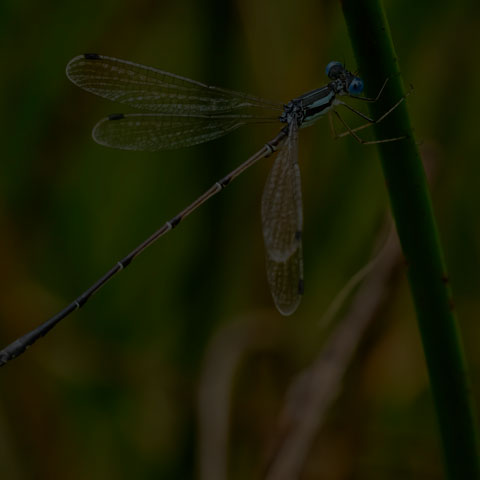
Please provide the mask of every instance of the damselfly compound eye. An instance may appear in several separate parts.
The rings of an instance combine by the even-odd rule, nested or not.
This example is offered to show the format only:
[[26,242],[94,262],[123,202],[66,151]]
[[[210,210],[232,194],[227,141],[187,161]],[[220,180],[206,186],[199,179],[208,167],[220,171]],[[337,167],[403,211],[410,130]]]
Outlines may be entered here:
[[350,82],[348,89],[349,93],[352,94],[357,95],[363,92],[364,86],[363,82],[360,78],[356,77]]
[[337,61],[331,61],[326,67],[326,74],[329,78],[334,79],[338,78],[340,74],[341,74],[345,71],[343,64]]

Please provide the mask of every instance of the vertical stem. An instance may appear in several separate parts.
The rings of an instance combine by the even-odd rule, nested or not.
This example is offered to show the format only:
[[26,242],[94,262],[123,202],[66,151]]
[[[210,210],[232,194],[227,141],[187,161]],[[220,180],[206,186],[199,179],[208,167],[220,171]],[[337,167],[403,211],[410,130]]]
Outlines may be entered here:
[[[424,172],[409,120],[405,101],[381,123],[375,127],[377,138],[390,138],[406,135],[407,139],[390,143],[378,144],[382,166],[399,237],[408,268],[408,277],[416,311],[443,443],[448,479],[480,479],[477,429],[461,339],[455,315],[440,243]],[[365,81],[368,96],[374,96],[385,79],[389,78],[386,90],[380,101],[372,105],[372,114],[377,118],[406,94],[399,75],[399,68],[384,10],[379,0],[341,0],[342,7],[361,75]]]

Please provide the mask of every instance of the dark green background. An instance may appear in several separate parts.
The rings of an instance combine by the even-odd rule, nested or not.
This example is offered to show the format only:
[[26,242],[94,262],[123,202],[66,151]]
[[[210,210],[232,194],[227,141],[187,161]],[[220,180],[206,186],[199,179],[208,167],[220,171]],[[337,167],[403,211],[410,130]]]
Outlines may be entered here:
[[[255,325],[233,383],[229,479],[261,478],[275,434],[284,394],[294,376],[316,358],[327,335],[317,324],[332,298],[369,257],[388,205],[375,147],[362,147],[351,139],[333,140],[326,119],[300,134],[300,160],[304,193],[305,297],[293,317],[281,317],[272,305],[264,271],[260,218],[261,191],[272,159],[262,161],[144,254],[86,305],[20,358],[0,371],[0,476],[13,479],[198,478],[197,398],[205,360],[214,339],[229,332],[238,340]],[[154,154],[114,151],[94,144],[89,131],[100,117],[127,109],[83,92],[68,81],[64,72],[68,60],[83,52],[96,52],[160,68],[202,81],[284,102],[325,82],[324,65],[334,58],[355,67],[339,4],[333,1],[183,1],[126,1],[42,2],[5,0],[0,6],[0,139],[2,148],[0,182],[0,343],[6,344],[61,309],[143,239],[276,134],[277,127],[247,127],[211,144]],[[411,1],[385,3],[405,82],[416,88],[408,103],[423,156],[434,161],[437,170],[433,198],[476,394],[479,369],[480,167],[478,141],[478,119],[480,71],[476,57],[480,16],[475,2]],[[441,478],[440,449],[424,361],[406,281],[403,274],[375,333],[345,380],[345,389],[309,455],[302,479]]]

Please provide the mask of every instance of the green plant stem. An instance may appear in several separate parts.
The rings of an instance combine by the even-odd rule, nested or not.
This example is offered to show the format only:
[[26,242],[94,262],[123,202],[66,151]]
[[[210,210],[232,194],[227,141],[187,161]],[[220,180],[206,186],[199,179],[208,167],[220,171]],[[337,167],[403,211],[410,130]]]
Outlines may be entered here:
[[[405,101],[383,121],[375,126],[377,139],[392,138],[405,135],[407,139],[378,145],[383,169],[397,230],[407,264],[409,282],[417,314],[444,450],[448,478],[458,480],[480,479],[477,429],[466,366],[460,335],[455,316],[445,267],[425,175],[408,117]],[[365,82],[367,95],[374,97],[387,77],[389,81],[381,100],[372,105],[371,113],[377,118],[405,95],[388,24],[380,0],[342,0],[342,7],[360,72]]]

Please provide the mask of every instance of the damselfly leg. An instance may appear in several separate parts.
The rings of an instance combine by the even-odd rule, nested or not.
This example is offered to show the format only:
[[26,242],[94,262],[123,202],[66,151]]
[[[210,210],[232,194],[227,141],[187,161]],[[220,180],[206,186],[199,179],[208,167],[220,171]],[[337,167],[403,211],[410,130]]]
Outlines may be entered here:
[[[334,139],[338,139],[350,135],[359,143],[365,145],[391,142],[405,139],[405,136],[396,137],[385,139],[366,141],[357,135],[356,132],[380,123],[387,117],[401,104],[402,104],[411,93],[413,89],[412,86],[407,93],[402,97],[390,108],[382,115],[377,119],[373,119],[353,107],[345,102],[337,101],[337,104],[346,108],[368,122],[352,129],[336,110],[331,111],[329,117],[330,126]],[[375,98],[359,97],[350,95],[349,97],[370,102],[374,102],[378,101],[388,81],[388,78],[384,83],[381,89]],[[333,120],[332,115],[336,116],[346,129],[346,130],[337,134]]]

